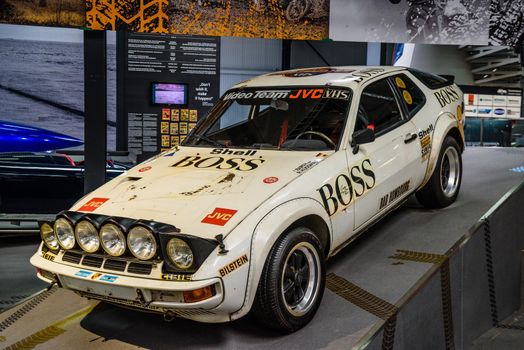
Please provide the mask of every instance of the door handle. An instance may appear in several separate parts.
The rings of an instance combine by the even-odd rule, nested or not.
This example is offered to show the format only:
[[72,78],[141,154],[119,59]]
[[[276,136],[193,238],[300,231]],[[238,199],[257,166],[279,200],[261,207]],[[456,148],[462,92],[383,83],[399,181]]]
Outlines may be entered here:
[[407,144],[413,141],[417,138],[417,134],[415,133],[409,133],[411,134],[407,134],[405,138],[404,142]]

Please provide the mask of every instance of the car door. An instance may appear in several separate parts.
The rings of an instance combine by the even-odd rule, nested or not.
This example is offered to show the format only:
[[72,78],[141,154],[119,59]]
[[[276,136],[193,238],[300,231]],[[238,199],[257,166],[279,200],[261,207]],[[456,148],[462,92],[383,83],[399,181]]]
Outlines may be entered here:
[[428,120],[427,115],[432,112],[426,102],[427,102],[424,92],[416,85],[412,79],[405,74],[401,73],[391,77],[391,81],[397,93],[406,118],[414,125],[417,135],[414,153],[408,154],[408,166],[412,172],[413,186],[418,187],[423,180],[425,175],[429,158],[431,147],[431,139],[434,127],[432,123]]
[[[355,200],[354,217],[354,229],[357,230],[369,223],[378,215],[397,203],[400,199],[406,196],[413,188],[413,158],[420,154],[416,129],[406,116],[402,106],[399,101],[400,97],[394,87],[392,79],[388,77],[375,80],[365,85],[361,91],[358,103],[358,110],[354,128],[354,132],[367,127],[375,131],[375,141],[360,145],[356,153],[354,148],[348,150],[347,156],[350,167],[350,176],[358,175],[359,169],[352,168],[351,164],[360,163],[368,159],[375,177],[373,187],[366,191],[361,191],[360,196]],[[359,194],[357,187],[354,193]],[[358,187],[358,180],[354,186]]]

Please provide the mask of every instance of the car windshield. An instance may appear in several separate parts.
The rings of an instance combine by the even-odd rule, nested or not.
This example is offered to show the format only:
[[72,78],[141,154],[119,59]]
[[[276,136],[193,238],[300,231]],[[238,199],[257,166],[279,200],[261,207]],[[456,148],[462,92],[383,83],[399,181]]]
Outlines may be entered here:
[[344,129],[351,97],[351,90],[345,88],[325,87],[292,87],[294,88],[246,89],[228,91],[214,107],[208,115],[193,131],[186,139],[182,145],[195,146],[241,148],[249,148],[310,151],[331,150],[336,149]]

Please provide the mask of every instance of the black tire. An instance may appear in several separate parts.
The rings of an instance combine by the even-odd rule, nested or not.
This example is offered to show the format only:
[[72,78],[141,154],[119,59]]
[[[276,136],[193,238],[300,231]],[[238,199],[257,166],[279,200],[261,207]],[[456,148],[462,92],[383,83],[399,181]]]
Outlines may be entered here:
[[[325,259],[321,242],[318,238],[310,229],[303,227],[298,227],[283,235],[273,246],[266,261],[259,283],[253,307],[253,313],[257,320],[267,327],[287,332],[293,332],[303,327],[311,321],[319,306],[323,295],[325,283]],[[306,264],[311,263],[312,268],[308,268],[306,274],[304,268],[300,268],[298,274],[293,267],[300,266],[299,261],[305,258]],[[296,296],[298,300],[297,305],[291,302]],[[302,296],[300,300],[300,290],[306,287],[306,292],[302,291]],[[307,281],[303,278],[305,274],[309,275]],[[287,284],[288,292],[283,291]],[[313,270],[315,278],[311,278]],[[310,288],[309,280],[313,281]]]
[[[441,208],[451,205],[456,199],[460,190],[462,175],[462,166],[461,149],[456,140],[452,136],[447,136],[444,140],[432,175],[430,179],[423,188],[416,193],[417,200],[424,206],[430,208]],[[446,160],[449,164],[449,170],[445,170],[447,169]],[[450,169],[455,167],[455,173]]]

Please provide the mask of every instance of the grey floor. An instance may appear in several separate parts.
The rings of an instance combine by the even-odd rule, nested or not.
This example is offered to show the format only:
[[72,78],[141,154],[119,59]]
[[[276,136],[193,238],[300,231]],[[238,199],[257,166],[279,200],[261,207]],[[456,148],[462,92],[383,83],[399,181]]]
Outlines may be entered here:
[[517,326],[514,328],[493,328],[491,329],[476,340],[471,348],[473,350],[520,350],[524,349],[524,310],[520,310],[500,323],[512,326]]
[[[209,325],[179,319],[167,324],[159,316],[98,304],[83,299],[68,291],[60,290],[0,334],[5,337],[7,346],[51,325],[58,325],[66,331],[42,344],[40,348],[70,349],[73,345],[76,349],[93,348],[121,349],[136,348],[210,348],[245,349],[255,348],[318,349],[348,349],[366,334],[379,319],[327,290],[319,310],[313,321],[304,329],[287,336],[263,329],[248,317],[228,324]],[[472,148],[464,153],[464,175],[461,193],[456,203],[443,210],[428,210],[421,208],[413,199],[391,214],[367,232],[363,237],[340,253],[328,263],[328,272],[333,272],[394,305],[431,266],[427,264],[400,263],[389,258],[398,249],[414,250],[435,253],[444,253],[500,198],[510,189],[524,180],[524,173],[512,172],[512,168],[524,166],[524,149]],[[13,278],[13,283],[0,284],[0,295],[4,298],[23,294],[39,288],[31,274],[32,269],[25,259],[36,246],[28,243],[19,247],[9,246],[0,248],[0,277]],[[8,264],[15,264],[19,274],[13,274],[10,269],[3,268]],[[0,322],[16,310],[12,309],[0,315]],[[90,306],[95,308],[74,314]],[[13,263],[10,259],[16,259],[17,263]]]

